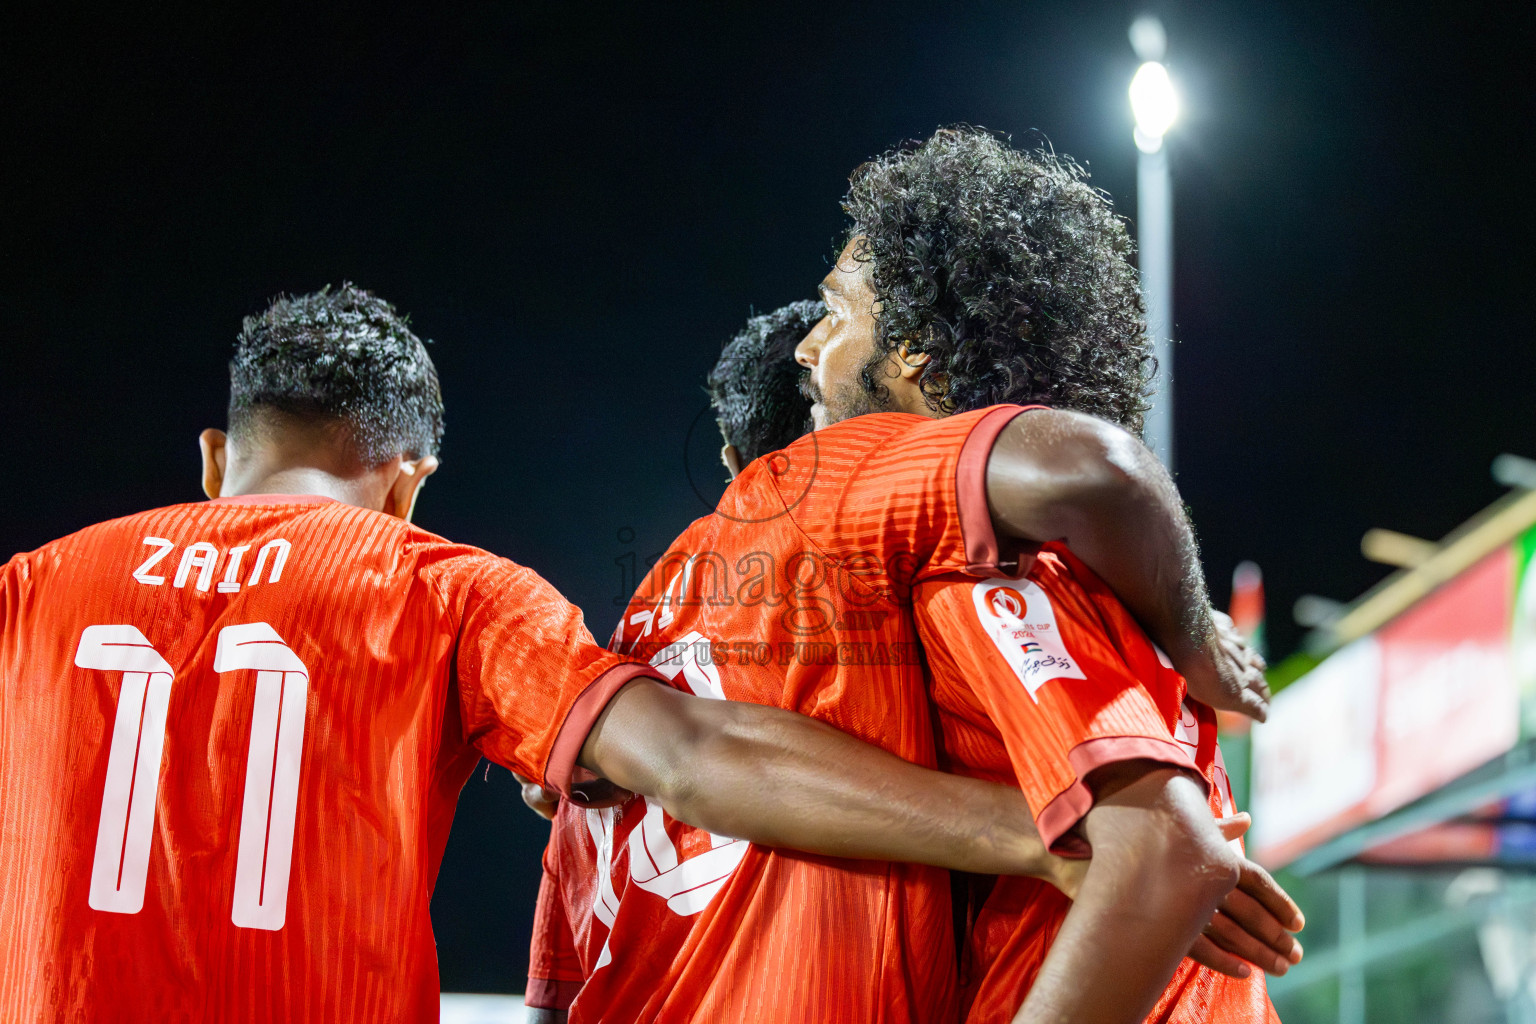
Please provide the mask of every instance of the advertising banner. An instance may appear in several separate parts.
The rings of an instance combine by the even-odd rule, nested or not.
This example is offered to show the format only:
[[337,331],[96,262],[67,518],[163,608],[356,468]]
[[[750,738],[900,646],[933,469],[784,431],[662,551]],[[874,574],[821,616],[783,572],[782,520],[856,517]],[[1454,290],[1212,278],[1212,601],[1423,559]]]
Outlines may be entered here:
[[1525,708],[1524,735],[1531,735],[1536,724],[1536,574],[1529,571],[1536,542],[1536,529],[1454,578],[1371,635],[1347,645],[1274,698],[1269,722],[1253,729],[1252,846],[1258,861],[1279,867],[1322,842],[1401,807],[1509,751],[1522,737],[1522,704]]

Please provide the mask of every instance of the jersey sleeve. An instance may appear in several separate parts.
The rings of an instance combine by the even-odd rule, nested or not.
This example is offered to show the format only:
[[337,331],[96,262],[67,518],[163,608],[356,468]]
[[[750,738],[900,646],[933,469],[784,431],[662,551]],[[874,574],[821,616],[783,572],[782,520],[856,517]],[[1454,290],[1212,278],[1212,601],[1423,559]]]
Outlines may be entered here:
[[1056,853],[1082,853],[1081,842],[1069,834],[1092,807],[1094,797],[1084,780],[1097,768],[1122,761],[1151,760],[1186,769],[1206,784],[1193,759],[1174,734],[1183,695],[1181,679],[1172,672],[1158,672],[1155,650],[1147,640],[1127,655],[1128,638],[1114,634],[1091,597],[1062,560],[1042,554],[1027,578],[978,580],[956,573],[923,581],[914,592],[914,605],[919,629],[934,674],[947,673],[969,685],[1001,735],[1020,786],[1033,811],[1043,840]]
[[543,859],[543,872],[535,913],[525,1005],[532,1008],[568,1010],[585,979],[561,893],[558,837],[553,831],[561,827],[557,816]]
[[584,624],[581,612],[532,570],[483,552],[475,552],[433,569],[445,599],[459,614],[454,665],[465,739],[491,760],[581,801],[572,787],[593,777],[575,764],[589,731],[609,701],[625,685],[640,676],[659,678],[648,666],[619,657],[597,645]]
[[784,494],[785,502],[806,534],[856,574],[880,575],[900,589],[926,577],[954,571],[982,578],[1022,576],[1032,565],[1034,546],[1001,545],[993,528],[986,492],[987,464],[996,439],[1014,418],[1033,407],[995,406],[939,419],[902,416],[861,417],[832,427],[832,431],[846,427],[848,445],[840,435],[828,436],[803,496]]

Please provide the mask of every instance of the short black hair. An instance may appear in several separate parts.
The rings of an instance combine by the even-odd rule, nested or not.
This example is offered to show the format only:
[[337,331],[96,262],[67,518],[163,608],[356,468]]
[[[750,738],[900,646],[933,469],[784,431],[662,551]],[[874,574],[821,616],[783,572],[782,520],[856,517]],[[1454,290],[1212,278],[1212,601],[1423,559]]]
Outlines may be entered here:
[[819,301],[797,301],[765,314],[751,317],[743,329],[726,343],[708,379],[707,390],[725,441],[736,448],[745,464],[765,454],[782,449],[812,429],[811,404],[801,393],[799,384],[803,371],[794,356],[796,346],[825,314],[825,307]]
[[230,365],[229,428],[236,436],[251,426],[253,418],[268,410],[296,417],[342,421],[348,426],[359,459],[370,467],[400,455],[415,458],[437,454],[443,431],[443,406],[437,373],[424,344],[408,327],[408,320],[384,300],[347,282],[340,287],[291,298],[279,296],[258,316],[245,318]]
[[1039,403],[1091,413],[1140,434],[1154,366],[1130,237],[1106,194],[1086,184],[1087,173],[1069,158],[1045,150],[1023,153],[984,129],[962,126],[941,129],[924,142],[895,149],[861,166],[853,173],[843,207],[853,222],[847,239],[862,238],[852,254],[867,265],[877,299],[876,355],[862,375],[864,387],[882,403],[887,393],[880,378],[888,354],[902,344],[931,357],[919,381],[930,407],[948,414],[1000,403]]

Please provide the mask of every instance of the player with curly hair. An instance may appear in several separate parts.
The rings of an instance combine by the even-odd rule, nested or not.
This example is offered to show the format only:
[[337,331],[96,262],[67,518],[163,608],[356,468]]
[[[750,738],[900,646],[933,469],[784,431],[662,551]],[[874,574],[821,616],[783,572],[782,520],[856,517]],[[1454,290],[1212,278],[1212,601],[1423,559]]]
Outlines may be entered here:
[[[998,538],[1013,548],[1016,569],[1005,579],[980,579],[974,570],[931,574],[914,586],[913,605],[931,676],[944,764],[988,778],[1013,778],[1028,798],[1046,844],[1066,856],[1091,844],[1093,858],[1074,903],[1040,882],[1005,878],[976,890],[961,975],[969,1023],[1169,1020],[1253,1024],[1275,1019],[1260,973],[1230,978],[1184,959],[1184,950],[1232,888],[1239,861],[1214,822],[1233,808],[1210,707],[1186,699],[1186,683],[1136,622],[1085,561],[1102,571],[1100,559],[1058,543],[1027,547],[999,521]],[[843,205],[852,220],[846,244],[820,288],[829,312],[796,349],[818,432],[802,444],[826,452],[891,417],[863,414],[890,410],[916,422],[964,422],[988,453],[985,496],[995,518],[1007,519],[1007,497],[1018,476],[1006,468],[1041,406],[1088,413],[1139,432],[1151,363],[1129,237],[1105,195],[1089,187],[1078,165],[1048,152],[1023,153],[983,130],[955,127],[856,169]],[[1099,436],[1129,466],[1151,462],[1145,450],[1105,425]],[[1204,599],[1200,617],[1185,624],[1189,636],[1219,636]],[[1192,536],[1185,531],[1189,586],[1201,594]],[[1281,972],[1301,954],[1298,946],[1257,964]],[[1236,923],[1218,913],[1215,930]]]
[[727,342],[707,380],[707,390],[724,441],[722,460],[733,477],[758,457],[785,447],[811,430],[810,403],[801,393],[798,385],[803,372],[793,357],[797,344],[826,313],[820,302],[802,300],[750,318],[744,328]]
[[[1181,747],[1172,727],[1185,683],[1158,679],[1155,691],[1133,688],[1114,642],[1149,658],[1153,645],[1103,583],[1090,593],[1050,576],[1062,632],[1036,614],[1037,599],[1016,588],[1064,565],[1065,551],[1038,554],[1041,543],[1064,538],[1133,605],[1208,699],[1260,712],[1261,698],[1241,684],[1260,673],[1215,636],[1190,533],[1167,475],[1126,431],[1077,412],[1023,409],[973,388],[979,409],[912,384],[932,356],[876,348],[875,296],[848,291],[867,269],[847,252],[822,286],[827,312],[799,346],[819,431],[742,470],[712,515],[698,520],[671,545],[633,597],[610,642],[615,651],[652,654],[697,692],[796,708],[915,760],[931,756],[930,690],[914,646],[916,600],[934,580],[987,586],[1029,678],[1082,677],[1113,706],[1089,723],[1127,736],[1087,734],[1063,751],[1039,740],[1075,738],[1071,722],[1059,730],[982,701],[1013,702],[1025,688],[986,663],[976,692],[947,663],[940,681],[952,725],[963,709],[969,730],[943,735],[951,768],[1024,785],[1010,757],[1034,739],[1046,762],[1031,794],[1057,786],[1065,801],[1031,806],[1065,858],[1086,852],[1061,838],[1074,809],[1102,834],[1110,866],[1098,869],[1090,903],[1112,877],[1145,887],[1150,902],[1179,912],[1141,932],[1159,950],[1174,941],[1201,958],[1204,991],[1229,972],[1252,982],[1233,952],[1268,970],[1287,968],[1293,907],[1258,868],[1225,847],[1210,808],[1231,811],[1210,742]],[[932,876],[865,864],[796,861],[684,827],[638,797],[609,816],[560,805],[546,859],[527,1000],[537,1021],[951,1020],[954,962],[945,889]],[[1039,968],[1031,956],[1050,940],[1013,902],[990,903],[981,947],[966,963],[989,977],[965,988],[970,1007],[1010,1019]],[[891,250],[936,251],[995,199],[1004,223],[1024,204],[965,177],[964,163],[941,162],[942,184],[913,173],[877,203],[907,204],[925,242],[897,236]],[[1122,409],[1140,403],[1133,358],[1075,374],[1068,358],[1093,359],[1091,349],[1066,334],[1049,336],[1062,357],[1056,380],[1074,380],[1077,394],[1134,392]],[[961,276],[987,246],[960,242],[915,271],[954,280],[974,316],[963,336],[990,336],[976,292],[1002,294],[1015,282]],[[1139,1020],[1168,974],[1128,956],[1126,976],[1083,1020]],[[1020,899],[1064,915],[1076,875],[1062,871],[998,887],[999,901]],[[1132,791],[1129,827],[1112,810],[1090,810],[1060,767],[1076,760],[1108,804],[1112,783]],[[974,625],[952,615],[952,639],[920,634],[924,654],[993,645]],[[1147,842],[1147,863],[1189,869],[1155,881],[1123,870],[1123,836]],[[1063,287],[1051,316],[1091,315],[1095,297]],[[804,428],[797,414],[756,429],[761,436],[789,436]],[[959,317],[934,286],[926,324]],[[1134,282],[1133,273],[1108,252],[1100,273]],[[1195,735],[1213,738],[1209,709],[1189,719]],[[1051,270],[997,253],[991,266]],[[786,381],[787,366],[759,364],[764,381]],[[1001,343],[990,346],[994,361],[1018,368]],[[1200,947],[1206,922],[1225,951]],[[1174,601],[1144,584],[1152,578],[1179,592]],[[1093,631],[1114,610],[1113,638]],[[1046,229],[1058,247],[1075,226]],[[726,372],[739,379],[743,367],[726,352]],[[1008,168],[985,168],[997,182],[1010,182]],[[884,407],[923,415],[860,415]],[[945,203],[927,201],[949,184]],[[1138,338],[1117,339],[1133,354]]]
[[325,421],[345,430],[347,441],[360,465],[380,465],[402,452],[414,460],[437,455],[444,429],[442,400],[436,371],[422,341],[411,332],[408,320],[382,299],[350,284],[305,295],[275,298],[261,314],[244,318],[230,365],[229,434],[252,445],[274,433],[279,419]]
[[[857,375],[858,390],[844,387],[829,398],[832,421],[896,406],[888,384],[889,356],[901,351],[918,368],[915,412],[929,415],[1004,403],[1042,403],[1095,415],[1140,434],[1153,366],[1131,240],[1105,194],[1087,185],[1085,171],[1070,159],[1045,151],[1023,153],[983,130],[944,128],[920,146],[894,150],[856,169],[843,205],[852,222],[843,258],[865,268],[875,303],[874,349]],[[822,400],[814,382],[808,382],[814,402]]]

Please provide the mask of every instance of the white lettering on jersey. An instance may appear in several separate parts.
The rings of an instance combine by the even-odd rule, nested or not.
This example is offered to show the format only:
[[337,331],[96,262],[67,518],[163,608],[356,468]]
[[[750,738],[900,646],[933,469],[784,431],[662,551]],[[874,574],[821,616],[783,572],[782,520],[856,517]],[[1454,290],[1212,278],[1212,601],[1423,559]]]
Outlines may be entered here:
[[[257,672],[230,920],[239,928],[281,930],[285,921],[298,798],[309,678],[307,668],[268,623],[228,625],[218,633],[214,663],[217,674],[251,669]],[[88,899],[93,910],[135,915],[143,909],[155,824],[155,813],[174,670],[140,630],[124,623],[86,626],[74,656],[77,668],[123,672],[111,738]]]
[[[1201,741],[1203,728],[1216,729],[1215,723],[1202,726],[1187,699],[1180,707],[1181,715],[1174,732],[1174,739],[1194,763]],[[1220,808],[1220,816],[1229,817],[1236,813],[1230,779],[1226,771],[1222,752],[1218,742],[1213,739],[1214,761],[1211,772],[1211,783],[1217,795]],[[1241,839],[1233,839],[1227,844],[1240,856],[1244,855],[1244,849]]]
[[[1180,707],[1181,716],[1174,729],[1174,739],[1184,750],[1192,763],[1196,761],[1196,757],[1201,741],[1203,728],[1216,729],[1216,724],[1202,725],[1187,699]],[[1213,738],[1214,762],[1211,772],[1211,783],[1217,795],[1220,808],[1220,816],[1229,817],[1236,813],[1230,780],[1225,768],[1222,751]],[[1228,844],[1240,857],[1245,853],[1241,839],[1232,839]],[[1161,659],[1163,652],[1157,651]]]
[[[631,648],[641,640],[652,632],[655,611],[651,609],[642,609],[630,617],[629,623],[633,625],[643,624],[642,630],[634,639]],[[620,643],[619,652],[624,654],[622,629],[623,625],[621,620],[619,633]]]
[[[208,592],[222,555],[217,547],[205,541],[197,541],[187,545],[171,585],[183,589],[196,569],[195,588],[201,592]],[[278,537],[259,548],[247,586],[258,584],[270,554],[273,558],[267,583],[279,583],[291,549],[291,543]],[[132,578],[140,584],[159,586],[166,582],[164,576],[151,574],[149,570],[169,555],[176,545],[165,538],[145,537],[143,543],[157,546],[157,550],[132,572]],[[240,591],[239,574],[244,554],[250,550],[250,545],[238,545],[228,551],[223,579],[216,585],[218,593],[236,593]]]
[[[1223,816],[1230,816],[1236,813],[1235,800],[1232,790],[1230,777],[1226,769],[1222,752],[1218,742],[1215,748],[1215,756],[1213,770],[1213,784],[1217,790]],[[1245,849],[1241,838],[1234,838],[1227,843],[1239,856],[1245,856]]]
[[253,586],[259,583],[259,577],[265,565],[269,551],[276,551],[268,583],[277,583],[280,579],[291,548],[290,542],[279,538],[269,542],[258,549],[253,569],[247,585]]
[[154,566],[168,554],[174,547],[174,542],[162,538],[152,537],[145,537],[142,543],[157,546],[158,550],[151,554],[132,574],[133,578],[139,583],[149,585],[163,585],[165,581],[163,576],[149,574],[148,570]]
[[1066,647],[1057,624],[1055,612],[1045,591],[1032,581],[997,579],[975,584],[971,592],[977,616],[987,634],[1033,699],[1039,688],[1051,679],[1086,679],[1085,675]]
[[123,623],[86,626],[76,649],[75,666],[86,669],[123,673],[111,739],[87,905],[98,911],[136,915],[143,907],[152,841],[173,669],[137,628]]
[[219,582],[216,589],[221,593],[233,593],[239,591],[238,573],[243,554],[249,549],[249,545],[239,545],[230,550],[224,579]]
[[197,542],[188,546],[183,555],[172,585],[178,588],[183,588],[188,580],[191,569],[195,567],[199,569],[196,585],[197,591],[206,592],[210,588],[215,568],[220,554],[217,548],[206,542]]
[[225,626],[218,635],[214,663],[215,674],[256,670],[256,680],[237,856],[231,919],[237,927],[275,931],[284,927],[293,850],[310,670],[267,622]]
[[[594,893],[592,912],[594,917],[606,927],[611,929],[619,907],[619,901],[613,887],[612,879],[614,807],[598,809],[587,809],[585,815],[589,832],[594,844],[597,869],[597,885]],[[593,970],[599,969],[611,962],[612,958],[609,944],[606,940]]]
[[[673,913],[686,917],[700,913],[725,885],[751,845],[746,841],[708,833],[712,849],[683,860],[666,829],[662,805],[641,797],[638,809],[645,814],[640,824],[631,831],[627,841],[629,876],[637,887],[662,898]],[[679,676],[697,696],[725,700],[721,676],[712,659],[710,641],[694,630],[657,653],[650,663],[663,675],[675,681]],[[611,929],[620,903],[612,884],[614,809],[587,809],[587,827],[594,844],[598,879],[592,909],[594,918]],[[602,968],[613,960],[606,940],[594,969]]]
[[710,642],[694,630],[663,649],[652,658],[651,665],[673,681],[681,674],[689,688],[698,696],[726,700],[718,668],[714,665]]
[[1196,762],[1196,757],[1200,742],[1200,725],[1195,712],[1186,701],[1180,708],[1180,718],[1174,730],[1174,739],[1182,747],[1192,763]]

